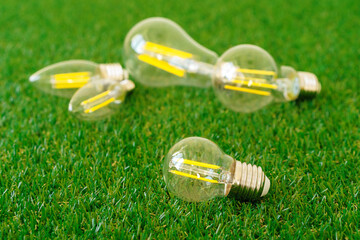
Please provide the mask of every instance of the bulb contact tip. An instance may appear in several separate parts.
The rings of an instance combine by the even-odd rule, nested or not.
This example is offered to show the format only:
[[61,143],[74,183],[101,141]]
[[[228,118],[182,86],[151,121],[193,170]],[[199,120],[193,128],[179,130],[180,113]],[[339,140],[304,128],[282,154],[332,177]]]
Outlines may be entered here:
[[298,99],[310,98],[314,97],[320,93],[321,89],[321,85],[317,77],[313,73],[307,72],[298,72],[300,83],[300,93]]
[[261,197],[265,196],[268,192],[270,188],[270,179],[269,181],[268,177],[265,176],[265,180],[264,187],[262,193],[260,197]]

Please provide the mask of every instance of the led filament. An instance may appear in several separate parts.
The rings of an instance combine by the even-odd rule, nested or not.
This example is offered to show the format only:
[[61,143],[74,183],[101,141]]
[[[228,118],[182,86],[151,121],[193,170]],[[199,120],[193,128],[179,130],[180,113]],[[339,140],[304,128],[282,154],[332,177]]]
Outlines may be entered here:
[[147,42],[140,36],[142,35],[138,35],[134,37],[134,38],[132,43],[133,47],[138,54],[137,58],[141,61],[163,70],[179,77],[184,77],[186,72],[186,66],[182,66],[179,64],[183,62],[187,59],[190,59],[194,56],[190,53],[189,53],[157,44],[151,42]]
[[109,90],[106,91],[95,96],[89,99],[83,101],[79,104],[84,107],[84,113],[91,113],[101,108],[106,106],[111,103],[115,101],[116,92],[115,91],[113,92]]
[[66,73],[51,75],[51,78],[52,88],[57,89],[69,89],[76,88],[74,89],[80,88],[90,81],[90,72],[75,72],[73,73]]
[[[268,71],[252,69],[245,69],[237,68],[235,73],[237,73],[235,77],[229,81],[229,84],[224,84],[224,89],[243,92],[251,94],[255,94],[265,96],[271,95],[271,92],[262,90],[273,89],[279,88],[274,84],[270,84],[266,82],[268,81],[265,77],[267,76],[276,77],[276,72],[272,71]],[[249,76],[245,76],[245,74],[250,74],[256,77]],[[241,87],[237,86],[240,85]]]
[[[213,164],[204,163],[192,160],[185,159],[179,158],[173,158],[171,163],[169,165],[170,169],[174,170],[168,170],[172,173],[181,176],[196,179],[202,181],[213,183],[221,183],[226,184],[224,177],[225,175],[227,176],[231,175],[229,173],[225,173],[221,167]],[[194,171],[197,174],[193,174]]]

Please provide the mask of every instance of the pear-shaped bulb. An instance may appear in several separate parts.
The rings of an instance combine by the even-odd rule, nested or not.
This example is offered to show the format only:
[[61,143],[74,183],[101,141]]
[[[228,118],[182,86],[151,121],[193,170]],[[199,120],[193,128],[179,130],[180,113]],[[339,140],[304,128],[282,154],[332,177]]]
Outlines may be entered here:
[[[304,72],[298,72],[292,68],[287,66],[283,66],[279,69],[271,55],[263,49],[254,45],[243,44],[232,48],[225,52],[217,61],[215,73],[213,76],[213,86],[216,94],[222,103],[227,107],[238,112],[253,112],[267,105],[273,101],[289,101],[297,99],[303,88],[300,80],[304,77]],[[320,84],[314,74],[310,82]]]
[[110,79],[120,81],[128,78],[126,70],[123,69],[120,64],[116,63],[108,64],[98,64],[90,61],[82,60],[69,60],[53,64],[42,69],[30,76],[29,81],[37,87],[45,92],[55,95],[70,98],[74,94],[76,90],[93,81],[98,81],[102,79]]
[[158,87],[174,85],[184,85],[202,87],[207,87],[211,85],[211,76],[213,72],[213,67],[218,58],[217,54],[202,46],[191,38],[179,25],[168,19],[158,17],[144,20],[134,26],[127,35],[124,44],[124,49],[125,65],[130,74],[134,77],[135,80],[145,85]]
[[84,120],[99,120],[110,116],[115,113],[119,109],[119,105],[124,102],[126,97],[127,93],[133,90],[135,86],[133,82],[129,80],[124,80],[120,82],[112,80],[104,80],[100,81],[94,81],[87,84],[81,88],[77,90],[71,99],[69,105],[69,111],[73,114],[78,118]]
[[215,197],[224,197],[230,194],[238,199],[247,200],[256,200],[268,193],[270,186],[270,182],[260,167],[240,162],[227,155],[214,143],[204,138],[196,137],[191,137],[182,140],[176,144],[171,148],[164,161],[163,170],[164,178],[169,192],[184,200],[197,202],[209,200]]

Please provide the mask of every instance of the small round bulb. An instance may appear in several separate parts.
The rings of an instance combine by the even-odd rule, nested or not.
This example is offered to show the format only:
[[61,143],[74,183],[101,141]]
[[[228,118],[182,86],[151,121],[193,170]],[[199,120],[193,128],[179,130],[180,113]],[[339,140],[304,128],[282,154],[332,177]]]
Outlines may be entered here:
[[[279,70],[271,55],[263,49],[257,46],[245,44],[239,45],[228,50],[219,58],[215,67],[215,72],[213,76],[213,86],[216,94],[222,103],[227,107],[238,112],[253,112],[267,105],[273,101],[281,102],[294,100],[298,98],[301,92],[310,92],[303,86],[310,86],[315,85],[316,91],[311,91],[318,93],[320,90],[320,84],[315,76],[309,73],[299,72],[288,66],[281,66]],[[301,85],[301,80],[307,83]]]
[[213,72],[213,66],[216,62],[218,57],[217,54],[204,47],[192,39],[179,25],[168,19],[157,17],[143,20],[134,26],[127,35],[124,44],[124,57],[125,65],[130,74],[139,82],[145,85],[150,86],[158,87],[174,85],[184,85],[202,87],[209,87],[211,84],[211,76]]
[[230,195],[240,200],[255,200],[266,195],[270,187],[270,182],[260,167],[240,162],[225,154],[222,151],[215,143],[206,139],[198,137],[191,137],[182,140],[176,144],[171,148],[164,161],[163,170],[164,178],[169,192],[184,200],[197,202],[210,200],[215,197],[224,197]]
[[76,92],[71,99],[69,105],[69,111],[73,114],[78,118],[84,120],[99,120],[106,117],[110,116],[115,113],[118,109],[119,105],[124,102],[127,93],[133,90],[135,86],[133,82],[129,80],[124,80],[120,82],[111,80],[104,80],[100,81],[95,81],[87,84],[78,90]]
[[45,92],[55,95],[70,98],[76,91],[78,89],[93,81],[98,81],[102,79],[109,79],[119,81],[129,78],[128,77],[127,71],[122,68],[120,64],[116,63],[108,64],[98,64],[90,61],[82,60],[71,60],[53,64],[42,69],[30,76],[29,81],[37,87]]

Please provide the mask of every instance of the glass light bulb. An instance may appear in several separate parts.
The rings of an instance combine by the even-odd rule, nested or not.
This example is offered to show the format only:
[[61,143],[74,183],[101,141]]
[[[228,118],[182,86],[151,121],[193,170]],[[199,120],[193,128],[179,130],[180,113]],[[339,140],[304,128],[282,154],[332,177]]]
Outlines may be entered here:
[[169,192],[184,200],[197,202],[204,201],[217,197],[223,197],[230,194],[237,199],[248,200],[254,200],[266,195],[270,187],[270,182],[263,172],[260,167],[240,162],[225,154],[222,151],[216,144],[204,138],[196,137],[191,137],[182,140],[176,144],[171,148],[164,161],[163,170],[164,178]]
[[90,61],[82,60],[69,60],[50,65],[38,71],[29,77],[29,81],[43,91],[51,94],[70,98],[78,88],[82,87],[88,83],[94,81],[98,81],[102,79],[109,79],[121,81],[128,78],[127,71],[122,68],[120,64],[116,63],[110,64],[98,64]]
[[282,101],[289,101],[297,99],[301,92],[307,92],[302,80],[306,77],[308,86],[314,84],[317,86],[315,92],[320,92],[321,87],[315,75],[304,72],[298,72],[292,68],[287,66],[280,67],[280,71],[271,55],[263,49],[257,46],[245,44],[239,45],[228,50],[218,59],[215,72],[213,76],[213,85],[216,94],[222,103],[229,108],[235,111],[242,112],[253,112],[267,105],[273,101],[281,102]]
[[211,85],[211,76],[213,72],[213,66],[216,62],[218,57],[217,54],[205,48],[195,41],[178,25],[172,21],[164,18],[157,17],[144,20],[134,26],[127,35],[124,44],[124,54],[126,67],[130,74],[138,81],[145,85],[157,87],[175,85],[184,85],[202,87],[207,87]]
[[87,84],[81,88],[77,90],[71,99],[69,105],[69,111],[74,114],[78,118],[84,120],[98,120],[111,115],[115,113],[118,109],[119,105],[125,100],[127,93],[133,90],[135,86],[133,82],[129,80],[124,80],[119,82],[112,80],[102,80],[100,81],[94,81]]

